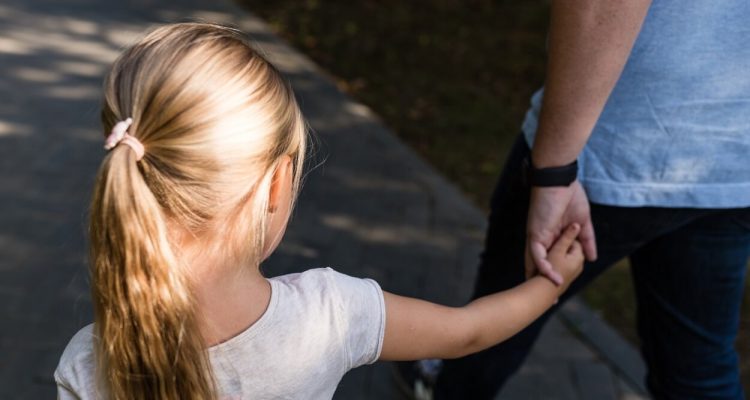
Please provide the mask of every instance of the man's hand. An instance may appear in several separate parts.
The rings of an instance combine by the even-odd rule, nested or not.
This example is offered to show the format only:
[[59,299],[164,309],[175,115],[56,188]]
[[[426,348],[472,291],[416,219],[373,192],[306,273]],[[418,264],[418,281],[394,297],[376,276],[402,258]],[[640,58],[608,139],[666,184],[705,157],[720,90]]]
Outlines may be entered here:
[[526,261],[525,266],[527,279],[539,273],[548,278],[558,285],[563,284],[563,279],[560,273],[556,271],[547,258],[547,253],[564,228],[573,223],[580,225],[581,230],[578,238],[583,248],[584,254],[589,261],[594,261],[597,257],[594,231],[590,215],[590,209],[587,197],[579,182],[575,181],[568,187],[532,187],[527,227]]

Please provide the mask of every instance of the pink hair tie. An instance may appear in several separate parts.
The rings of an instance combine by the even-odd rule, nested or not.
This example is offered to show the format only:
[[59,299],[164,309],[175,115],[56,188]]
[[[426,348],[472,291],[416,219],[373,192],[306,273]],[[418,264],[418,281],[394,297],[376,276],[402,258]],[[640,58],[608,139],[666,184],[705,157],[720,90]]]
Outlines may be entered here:
[[136,154],[138,162],[143,158],[145,152],[144,147],[138,139],[128,134],[127,131],[133,121],[131,117],[116,123],[112,129],[110,134],[106,139],[104,147],[107,150],[111,150],[119,144],[121,143],[130,147]]

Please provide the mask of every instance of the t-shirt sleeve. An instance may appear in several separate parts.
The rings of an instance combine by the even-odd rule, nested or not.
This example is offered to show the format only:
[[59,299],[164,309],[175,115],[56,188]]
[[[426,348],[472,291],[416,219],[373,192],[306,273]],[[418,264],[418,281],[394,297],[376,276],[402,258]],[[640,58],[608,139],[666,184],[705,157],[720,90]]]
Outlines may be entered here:
[[382,290],[374,280],[356,278],[330,270],[330,276],[337,290],[339,297],[338,302],[340,310],[337,316],[338,323],[346,346],[349,368],[355,368],[362,365],[374,363],[379,358],[382,348],[386,321],[384,298]]
[[59,363],[54,373],[54,377],[57,388],[57,398],[63,400],[85,400],[99,398],[95,396],[94,373],[95,366],[93,344],[93,325],[89,325],[79,330],[66,347],[62,355]]
[[57,393],[57,400],[80,400],[80,397],[72,391],[72,390],[59,380],[56,375]]

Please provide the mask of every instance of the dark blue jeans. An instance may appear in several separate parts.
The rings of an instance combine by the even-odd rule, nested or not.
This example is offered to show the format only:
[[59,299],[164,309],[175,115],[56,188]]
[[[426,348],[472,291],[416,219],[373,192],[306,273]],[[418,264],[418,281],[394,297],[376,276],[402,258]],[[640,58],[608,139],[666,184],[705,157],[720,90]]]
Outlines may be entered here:
[[[585,264],[584,271],[561,300],[558,306],[618,260],[630,256],[638,307],[638,330],[642,343],[642,354],[648,365],[647,385],[656,399],[743,399],[742,388],[739,379],[738,356],[733,346],[738,330],[741,301],[750,250],[750,208],[737,209],[629,208],[592,204],[591,213],[596,232],[599,260]],[[524,258],[526,218],[528,212],[529,190],[523,179],[522,161],[530,151],[521,137],[512,150],[492,198],[489,225],[474,294],[475,298],[516,286],[524,281]],[[519,334],[495,347],[465,358],[447,361],[437,383],[436,399],[491,399],[523,362],[553,309],[545,315]]]

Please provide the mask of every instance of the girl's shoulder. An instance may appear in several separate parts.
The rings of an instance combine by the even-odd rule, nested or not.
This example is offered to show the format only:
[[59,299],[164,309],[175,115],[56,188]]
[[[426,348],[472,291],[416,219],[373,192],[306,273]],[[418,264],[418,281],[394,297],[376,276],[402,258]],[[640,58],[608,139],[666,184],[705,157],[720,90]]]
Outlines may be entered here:
[[283,284],[294,285],[298,285],[339,284],[350,282],[366,280],[369,281],[372,279],[366,278],[359,278],[339,272],[330,267],[322,267],[309,269],[302,272],[287,274],[269,278],[269,280],[278,282]]
[[58,387],[58,391],[61,398],[66,399],[65,394],[75,395],[78,398],[82,399],[95,398],[95,389],[94,380],[95,372],[94,339],[94,324],[89,324],[78,331],[68,343],[62,355],[54,374],[54,378]]
[[329,267],[324,267],[320,268],[316,268],[310,269],[300,272],[282,275],[271,278],[269,280],[288,285],[303,285],[318,284],[327,280],[334,275],[343,275]]
[[[382,292],[379,285],[374,280],[367,278],[357,278],[337,271],[329,267],[309,269],[303,272],[283,275],[269,279],[275,289],[285,292],[292,292],[303,295],[323,292],[332,301],[345,301],[350,300],[353,295],[361,295],[363,288],[368,293],[377,297],[382,297]],[[289,293],[283,293],[282,296]]]

